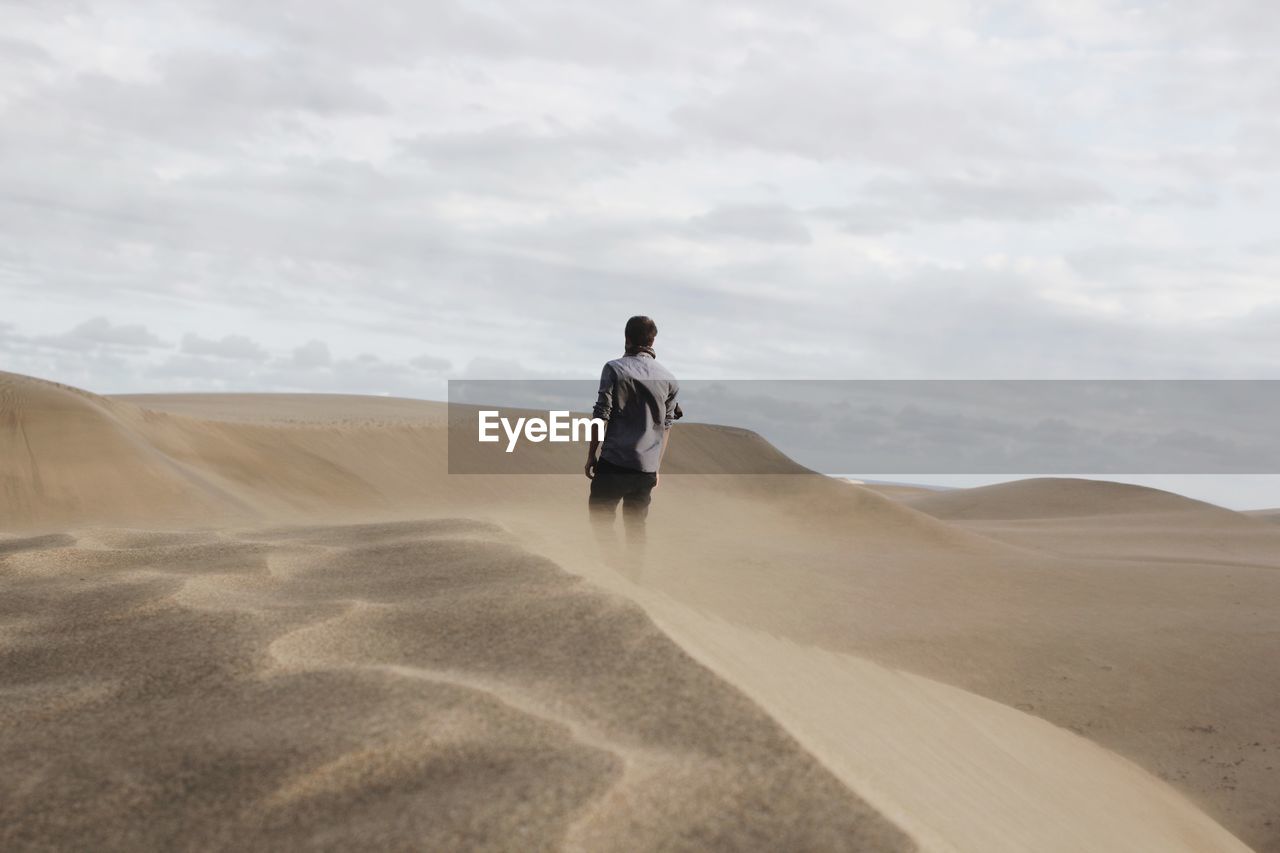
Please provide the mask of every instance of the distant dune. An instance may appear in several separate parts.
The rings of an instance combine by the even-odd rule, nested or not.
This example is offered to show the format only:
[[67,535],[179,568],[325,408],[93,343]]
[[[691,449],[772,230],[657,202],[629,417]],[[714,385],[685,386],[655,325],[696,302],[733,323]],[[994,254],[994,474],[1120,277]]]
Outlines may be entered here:
[[903,499],[904,504],[975,533],[1015,545],[1047,550],[1064,556],[1226,565],[1271,566],[1276,562],[1276,532],[1264,516],[1232,510],[1157,489],[1115,482],[1065,478],[1037,478]]
[[196,395],[104,397],[14,374],[0,374],[0,655],[7,678],[0,690],[0,845],[3,849],[348,846],[521,849],[1191,850],[1278,849],[1279,637],[1272,614],[1280,598],[1280,531],[1275,524],[1168,493],[1098,481],[1043,480],[918,495],[886,495],[807,472],[750,431],[678,424],[650,520],[651,541],[642,561],[599,552],[585,521],[581,446],[547,445],[539,464],[562,466],[565,474],[449,475],[444,404],[330,395]]
[[1280,509],[1264,509],[1262,510],[1245,511],[1245,515],[1263,520],[1270,523],[1280,523]]
[[1123,514],[1192,512],[1238,519],[1238,514],[1210,504],[1158,489],[1131,484],[1074,478],[1028,478],[1005,483],[910,496],[903,500],[910,506],[938,518],[971,520],[980,519],[1028,519],[1067,518]]

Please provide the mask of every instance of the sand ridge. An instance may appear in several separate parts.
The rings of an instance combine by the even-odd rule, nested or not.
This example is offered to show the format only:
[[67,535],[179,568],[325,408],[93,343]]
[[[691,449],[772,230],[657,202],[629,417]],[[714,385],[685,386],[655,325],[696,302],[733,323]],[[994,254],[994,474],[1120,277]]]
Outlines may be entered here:
[[[0,785],[0,841],[7,850],[41,846],[148,849],[193,845],[277,850],[280,845],[509,849],[515,838],[523,849],[744,849],[908,849],[907,839],[840,784],[749,700],[679,651],[634,605],[599,592],[514,544],[490,524],[446,519],[403,524],[249,531],[217,539],[168,533],[157,543],[131,531],[85,530],[91,550],[63,540],[28,540],[5,555],[7,595],[4,633],[1,753],[8,771]],[[267,568],[272,549],[314,545],[305,568],[274,578]]]
[[[659,846],[699,833],[757,848],[718,821],[763,809],[760,838],[817,839],[784,819],[804,813],[873,848],[1023,849],[1037,837],[1045,849],[1063,821],[1079,842],[1100,849],[1119,827],[1141,848],[1139,814],[1156,815],[1146,849],[1169,849],[1171,830],[1204,849],[1237,849],[1232,832],[1262,851],[1280,844],[1272,753],[1280,748],[1270,663],[1280,651],[1267,603],[1280,598],[1276,525],[1200,503],[1073,480],[1016,485],[1021,495],[935,493],[973,518],[806,472],[748,431],[679,424],[650,521],[654,535],[642,565],[608,567],[586,531],[580,475],[448,476],[442,404],[322,395],[203,395],[103,398],[1,373],[0,439],[9,450],[34,435],[36,452],[0,467],[0,571],[28,597],[2,614],[0,650],[34,674],[3,694],[6,718],[42,735],[48,756],[104,715],[112,734],[146,738],[133,717],[169,725],[129,768],[128,800],[161,827],[139,840],[119,821],[120,844],[179,839],[160,803],[187,802],[214,831],[236,832],[236,844],[318,820],[320,845],[347,832],[428,833],[405,812],[446,808],[466,816],[440,843],[502,838],[519,824],[554,846],[632,833]],[[855,745],[912,738],[911,726],[969,726],[994,723],[1078,771],[1035,788],[1033,767],[1008,763],[998,736],[964,740],[935,768],[940,786],[984,778],[965,813],[937,807],[910,768],[929,769],[919,755],[900,768]],[[45,797],[68,795],[71,775],[118,784],[121,748],[112,747],[86,765],[18,750]],[[703,741],[705,721],[672,713],[687,701],[702,714],[728,694],[746,740],[726,760]],[[716,775],[705,762],[746,761],[766,742],[805,780],[786,796],[750,771]],[[425,783],[433,767],[462,767],[514,812],[477,811]],[[659,659],[696,685],[655,706],[628,685]],[[94,821],[62,827],[31,798],[21,799],[25,838],[85,838]],[[502,756],[525,755],[557,781],[547,799],[491,767]],[[664,829],[652,790],[674,771],[687,794]],[[116,660],[83,656],[112,631],[135,639]],[[1014,779],[1046,794],[1021,812],[1002,806]],[[821,703],[822,685],[835,678],[864,705]],[[213,782],[248,773],[271,781],[231,796]],[[708,457],[766,475],[698,475]],[[622,682],[609,675],[640,638],[646,652]],[[454,732],[460,715],[475,722],[456,740],[432,747],[431,727]],[[546,448],[568,473],[579,470],[580,447]],[[207,713],[207,732],[181,728],[179,708]],[[339,724],[314,708],[347,709],[355,722]],[[138,683],[177,697],[153,707]],[[483,757],[455,766],[432,750]],[[464,594],[455,585],[469,574],[486,580]],[[1133,807],[1107,818],[1098,799]],[[1081,736],[1116,754],[1079,750]],[[199,644],[154,645],[169,633]],[[650,692],[672,697],[666,678]]]

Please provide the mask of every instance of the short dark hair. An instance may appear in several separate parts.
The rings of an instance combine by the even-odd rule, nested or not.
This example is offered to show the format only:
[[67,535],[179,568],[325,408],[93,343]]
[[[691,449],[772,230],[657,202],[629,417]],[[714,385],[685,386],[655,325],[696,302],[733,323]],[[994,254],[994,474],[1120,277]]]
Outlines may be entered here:
[[658,330],[655,322],[647,316],[639,315],[630,318],[627,322],[625,328],[625,338],[629,343],[639,346],[652,346]]

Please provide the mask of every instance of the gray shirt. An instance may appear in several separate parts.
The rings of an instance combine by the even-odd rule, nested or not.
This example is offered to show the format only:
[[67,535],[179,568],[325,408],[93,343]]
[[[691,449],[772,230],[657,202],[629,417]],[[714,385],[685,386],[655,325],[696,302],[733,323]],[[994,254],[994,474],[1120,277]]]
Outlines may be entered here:
[[679,385],[674,376],[647,353],[622,356],[605,364],[602,372],[598,396],[592,415],[607,421],[607,428],[600,454],[601,458],[621,467],[648,472],[658,472],[665,432],[672,426]]

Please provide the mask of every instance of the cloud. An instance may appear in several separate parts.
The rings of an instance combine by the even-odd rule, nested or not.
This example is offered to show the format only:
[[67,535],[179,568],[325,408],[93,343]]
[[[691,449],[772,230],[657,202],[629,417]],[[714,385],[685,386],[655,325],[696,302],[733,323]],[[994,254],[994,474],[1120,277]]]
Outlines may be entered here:
[[789,243],[802,244],[810,242],[812,237],[801,216],[795,211],[785,206],[776,204],[756,204],[752,205],[722,205],[689,220],[689,231],[693,236],[732,237],[764,243]]
[[969,166],[998,162],[1038,162],[1063,151],[1049,128],[1035,121],[1034,111],[1007,94],[1007,87],[978,74],[948,75],[925,62],[888,75],[820,51],[784,65],[757,58],[745,64],[723,90],[680,106],[672,116],[682,126],[727,148],[748,148],[829,162],[864,160],[895,167],[927,168]]
[[580,127],[571,127],[546,118],[536,123],[509,123],[475,129],[425,133],[398,141],[401,153],[409,162],[429,168],[440,187],[499,193],[509,196],[531,191],[539,197],[562,192],[568,186],[623,174],[640,164],[668,157],[679,151],[680,139],[631,125],[609,115]]
[[[288,0],[274,4],[222,3],[214,8],[223,22],[298,49],[308,49],[354,65],[407,65],[436,56],[458,61],[550,63],[593,70],[643,71],[657,67],[704,68],[712,59],[706,55],[709,39],[734,47],[738,29],[734,7],[714,2],[691,7],[671,0],[641,5],[610,3],[586,8],[573,0],[553,0],[533,6],[506,0],[482,8],[459,0],[444,0],[429,5],[407,2],[382,3],[375,8],[355,6],[341,0]],[[669,26],[678,17],[681,27]]]
[[304,131],[303,120],[309,117],[335,119],[347,115],[377,114],[387,108],[381,97],[346,76],[333,77],[308,56],[271,55],[251,58],[235,53],[189,53],[157,58],[154,76],[140,80],[119,78],[100,73],[83,73],[57,84],[34,87],[38,101],[26,103],[25,108],[49,116],[65,111],[64,121],[96,127],[98,131],[120,136],[119,142],[134,145],[161,145],[172,150],[210,153],[245,143]]
[[541,380],[559,378],[552,373],[531,367],[529,363],[513,359],[501,359],[481,356],[470,360],[464,368],[459,378],[471,380]]
[[181,349],[183,353],[200,356],[209,355],[227,359],[255,361],[260,362],[266,359],[268,354],[258,343],[243,335],[226,335],[219,339],[205,338],[195,333],[187,333],[182,340]]
[[[166,390],[191,390],[195,389],[218,391],[237,390],[252,375],[242,371],[234,379],[227,369],[228,362],[225,358],[205,354],[197,355],[181,352],[172,355],[160,362],[134,365],[133,373],[140,374],[137,386],[131,390],[148,387],[154,390],[157,386]],[[103,386],[95,384],[88,387],[95,389]]]
[[409,365],[424,371],[436,373],[443,372],[449,370],[451,366],[451,362],[447,359],[437,357],[429,355],[421,355],[411,360]]
[[1091,180],[1051,174],[1025,175],[1005,173],[986,178],[969,175],[916,179],[880,178],[867,181],[849,204],[818,211],[851,232],[875,234],[906,229],[922,225],[984,221],[1029,222],[1050,220],[1113,201],[1113,196],[1106,188]]
[[17,65],[28,65],[41,66],[51,64],[53,59],[49,52],[37,44],[29,41],[0,36],[0,61]]
[[[343,3],[86,3],[14,6],[0,50],[0,296],[5,306],[7,365],[123,390],[199,387],[420,390],[449,370],[587,377],[619,350],[621,322],[636,312],[659,319],[659,354],[685,376],[1271,375],[1280,369],[1280,342],[1266,321],[1280,260],[1255,248],[1274,238],[1280,163],[1274,156],[1277,56],[1257,48],[1273,17],[1255,3],[1128,13],[1121,2],[1019,4],[1016,9],[919,2],[887,4],[653,3],[544,4],[380,3],[375,10]],[[61,334],[48,317],[110,317],[110,328]],[[151,329],[186,333],[174,352]]]
[[316,368],[328,366],[333,362],[328,345],[321,341],[312,340],[307,343],[294,349],[289,364],[296,368]]
[[130,323],[114,324],[104,317],[98,316],[82,322],[68,331],[59,335],[39,337],[36,342],[56,347],[77,350],[85,350],[101,348],[142,349],[167,346],[167,344],[143,325]]

